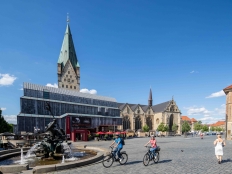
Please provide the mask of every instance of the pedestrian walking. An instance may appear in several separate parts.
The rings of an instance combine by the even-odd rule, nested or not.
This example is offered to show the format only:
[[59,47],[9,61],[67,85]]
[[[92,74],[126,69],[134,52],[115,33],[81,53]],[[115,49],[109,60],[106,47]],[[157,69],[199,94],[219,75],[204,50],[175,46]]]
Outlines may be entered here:
[[227,144],[225,142],[221,137],[221,135],[217,135],[217,139],[214,141],[215,149],[215,154],[218,161],[218,164],[221,164],[223,153],[223,147]]

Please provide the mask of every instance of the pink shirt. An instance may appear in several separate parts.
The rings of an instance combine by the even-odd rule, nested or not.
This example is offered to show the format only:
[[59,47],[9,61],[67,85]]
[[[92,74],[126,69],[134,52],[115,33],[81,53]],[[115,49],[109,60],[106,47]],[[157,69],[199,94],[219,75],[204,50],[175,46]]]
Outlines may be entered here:
[[150,140],[151,146],[152,148],[156,148],[156,140]]

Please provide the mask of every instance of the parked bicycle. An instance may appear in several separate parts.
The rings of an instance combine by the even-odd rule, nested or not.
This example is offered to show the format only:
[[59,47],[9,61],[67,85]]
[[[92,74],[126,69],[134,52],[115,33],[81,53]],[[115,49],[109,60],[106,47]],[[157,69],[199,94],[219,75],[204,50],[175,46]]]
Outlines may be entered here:
[[128,156],[126,152],[127,151],[124,151],[120,152],[121,156],[121,160],[120,161],[117,157],[116,159],[116,154],[114,154],[113,147],[110,146],[111,150],[110,154],[105,156],[102,162],[103,166],[107,168],[111,167],[111,165],[112,165],[114,161],[118,161],[121,165],[123,165],[127,162],[128,158]]
[[150,151],[151,146],[150,148],[150,146],[146,146],[147,150],[147,152],[144,156],[143,161],[143,163],[146,167],[149,163],[149,162],[153,160],[155,163],[158,163],[159,159],[159,153],[160,149],[158,145],[157,148],[155,151],[155,152]]

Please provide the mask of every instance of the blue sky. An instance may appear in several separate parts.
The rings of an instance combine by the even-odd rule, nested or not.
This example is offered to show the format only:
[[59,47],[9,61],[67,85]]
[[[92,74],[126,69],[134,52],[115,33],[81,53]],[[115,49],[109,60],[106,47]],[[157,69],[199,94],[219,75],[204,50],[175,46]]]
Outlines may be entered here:
[[[232,59],[232,9],[232,0],[217,1],[213,0],[195,1],[177,0],[155,1],[141,1],[133,0],[105,1],[101,0],[83,1],[72,0],[68,1],[49,0],[33,1],[24,1],[10,0],[12,1],[1,1],[0,14],[0,107],[4,109],[3,113],[9,122],[15,122],[15,117],[20,111],[19,97],[23,95],[22,86],[23,82],[29,82],[44,85],[57,83],[57,62],[66,26],[66,14],[70,13],[70,25],[77,54],[81,68],[81,89],[95,89],[98,95],[110,96],[116,98],[118,102],[147,104],[150,85],[152,87],[154,104],[164,102],[174,97],[183,115],[200,119],[207,123],[212,123],[225,117],[225,97],[221,90],[232,83],[230,76]],[[207,99],[212,93],[213,97]]]

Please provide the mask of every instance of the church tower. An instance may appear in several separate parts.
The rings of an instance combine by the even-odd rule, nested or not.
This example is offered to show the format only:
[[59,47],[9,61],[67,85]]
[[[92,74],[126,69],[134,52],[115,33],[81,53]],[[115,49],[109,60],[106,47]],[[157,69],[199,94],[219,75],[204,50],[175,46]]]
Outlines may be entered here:
[[67,18],[67,25],[63,41],[59,57],[58,62],[58,87],[72,90],[80,91],[80,67],[77,58],[74,45],[70,28],[69,23],[69,18]]
[[150,87],[150,90],[148,102],[148,106],[152,106],[153,104],[152,95],[152,91]]

